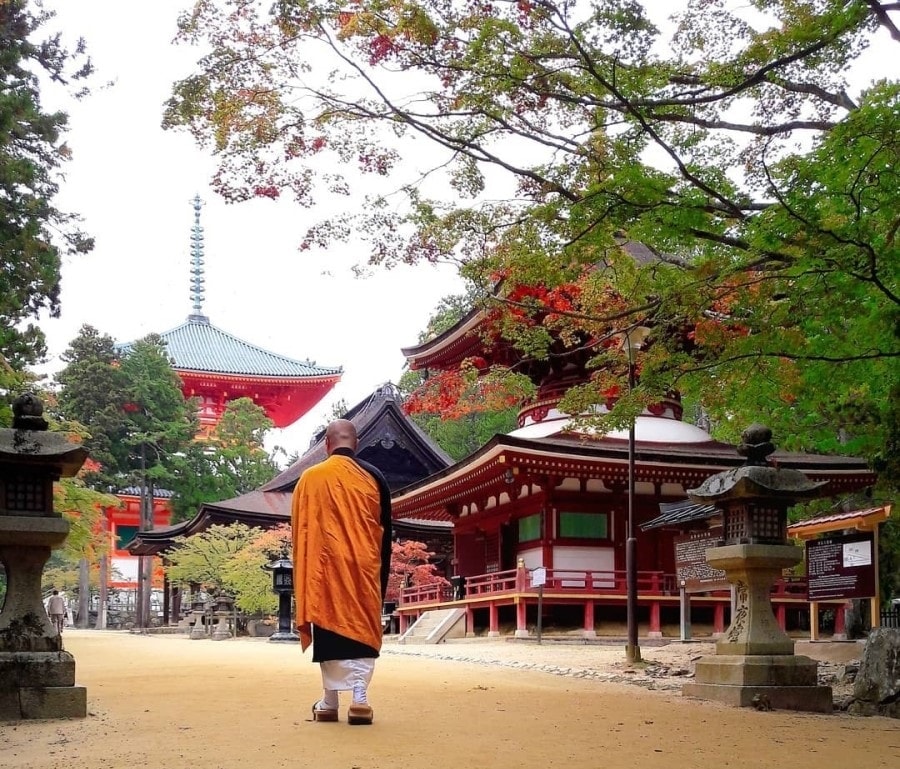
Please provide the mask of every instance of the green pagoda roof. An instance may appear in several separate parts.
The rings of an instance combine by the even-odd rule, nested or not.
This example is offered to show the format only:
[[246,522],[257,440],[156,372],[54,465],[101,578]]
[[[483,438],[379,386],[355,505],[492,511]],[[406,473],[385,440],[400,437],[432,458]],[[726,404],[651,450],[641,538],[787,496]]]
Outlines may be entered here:
[[[166,343],[166,348],[175,369],[234,375],[265,377],[307,378],[335,376],[342,373],[342,367],[322,367],[309,360],[299,361],[261,348],[215,326],[203,315],[191,314],[185,323],[159,335]],[[123,352],[129,352],[134,343],[126,343],[119,348]]]

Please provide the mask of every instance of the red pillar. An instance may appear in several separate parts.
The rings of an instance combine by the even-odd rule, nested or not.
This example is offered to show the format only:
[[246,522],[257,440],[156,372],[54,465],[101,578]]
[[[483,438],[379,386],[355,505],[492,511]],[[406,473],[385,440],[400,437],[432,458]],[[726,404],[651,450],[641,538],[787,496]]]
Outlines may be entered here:
[[408,621],[407,614],[403,613],[399,613],[399,625],[398,630],[400,635],[402,635],[406,632],[408,625]]
[[845,610],[846,606],[842,604],[835,608],[834,639],[839,640],[846,640]]
[[714,606],[714,613],[713,630],[714,634],[722,634],[725,630],[725,604],[719,603]]
[[517,622],[515,634],[516,638],[523,637],[528,637],[527,623],[526,602],[524,599],[520,598],[516,606],[516,618]]
[[593,601],[586,601],[584,607],[584,620],[583,633],[584,637],[592,638],[596,637],[595,622],[595,606]]
[[496,603],[492,602],[488,606],[489,612],[489,628],[488,637],[497,637],[500,635],[499,630],[499,626],[498,609]]
[[470,637],[474,636],[474,612],[470,604],[465,606],[466,616],[466,636]]
[[662,638],[661,623],[661,607],[659,601],[653,601],[650,606],[649,626],[648,637],[653,638]]
[[776,620],[779,627],[782,631],[786,631],[786,605],[782,603],[776,605],[775,610],[776,608],[775,614]]

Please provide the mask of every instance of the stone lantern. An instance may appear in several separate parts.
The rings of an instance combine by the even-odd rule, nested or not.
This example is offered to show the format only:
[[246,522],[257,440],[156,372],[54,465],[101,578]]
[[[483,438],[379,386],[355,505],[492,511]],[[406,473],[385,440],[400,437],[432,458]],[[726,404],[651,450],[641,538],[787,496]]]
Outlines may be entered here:
[[300,638],[292,629],[291,603],[294,590],[293,579],[293,565],[291,560],[284,558],[269,563],[263,568],[272,572],[273,583],[272,588],[279,598],[278,629],[269,639],[270,642],[299,642]]
[[702,658],[696,664],[694,681],[683,686],[683,694],[733,705],[824,712],[833,710],[831,688],[817,685],[817,662],[794,654],[794,641],[779,627],[771,607],[770,590],[786,569],[802,561],[803,549],[790,543],[787,537],[787,509],[798,501],[827,495],[827,483],[811,483],[801,472],[767,465],[767,458],[774,450],[769,429],[761,425],[752,425],[744,431],[738,451],[747,458],[744,466],[711,476],[700,488],[687,491],[691,500],[699,504],[713,504],[723,512],[723,545],[706,550],[706,559],[712,568],[723,570],[734,589],[735,598],[731,623],[716,645],[716,656]]
[[69,442],[63,434],[48,431],[42,404],[33,394],[18,397],[13,404],[13,428],[0,429],[0,558],[6,570],[7,592],[0,615],[0,720],[86,716],[86,689],[75,685],[75,661],[71,654],[63,650],[61,636],[51,623],[42,602],[41,587],[42,572],[52,550],[62,545],[69,531],[69,523],[53,507],[53,485],[59,478],[75,476],[89,454],[83,447]]

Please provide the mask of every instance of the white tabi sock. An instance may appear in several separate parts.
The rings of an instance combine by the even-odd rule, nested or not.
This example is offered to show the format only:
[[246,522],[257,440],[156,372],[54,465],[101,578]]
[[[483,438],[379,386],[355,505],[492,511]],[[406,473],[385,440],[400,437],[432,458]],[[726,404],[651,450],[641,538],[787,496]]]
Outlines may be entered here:
[[361,682],[358,682],[353,684],[352,695],[354,704],[368,704],[367,697],[367,688],[365,683]]
[[319,709],[334,710],[339,709],[339,696],[337,690],[325,689],[322,699],[319,701],[318,705]]

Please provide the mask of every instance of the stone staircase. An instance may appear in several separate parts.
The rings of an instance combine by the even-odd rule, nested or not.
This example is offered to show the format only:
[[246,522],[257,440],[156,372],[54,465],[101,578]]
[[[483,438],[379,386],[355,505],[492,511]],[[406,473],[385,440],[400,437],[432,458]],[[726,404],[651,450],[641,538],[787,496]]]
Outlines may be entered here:
[[401,644],[437,644],[449,638],[465,638],[465,609],[443,609],[426,611],[397,641]]

